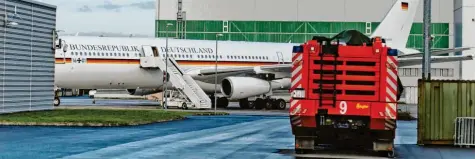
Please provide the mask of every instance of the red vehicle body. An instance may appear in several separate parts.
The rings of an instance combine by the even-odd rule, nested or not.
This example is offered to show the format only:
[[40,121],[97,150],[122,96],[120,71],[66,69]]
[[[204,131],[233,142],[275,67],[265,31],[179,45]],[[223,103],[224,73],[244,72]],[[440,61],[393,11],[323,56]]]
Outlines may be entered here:
[[[400,97],[402,85],[399,79],[397,70],[398,64],[396,53],[385,45],[384,39],[376,37],[361,45],[343,45],[338,42],[314,39],[302,45],[294,47],[291,83],[291,97],[289,113],[292,132],[295,137],[295,149],[297,153],[302,153],[308,150],[314,150],[318,144],[329,144],[343,146],[359,147],[389,154],[394,155],[393,147],[395,135],[397,112],[397,101]],[[390,55],[389,51],[395,54]]]

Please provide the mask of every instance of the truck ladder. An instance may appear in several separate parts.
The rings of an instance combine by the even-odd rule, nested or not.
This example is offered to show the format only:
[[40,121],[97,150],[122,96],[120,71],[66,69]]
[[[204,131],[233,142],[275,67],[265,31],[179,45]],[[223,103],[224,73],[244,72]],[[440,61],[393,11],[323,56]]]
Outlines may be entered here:
[[[195,107],[195,108],[200,109],[210,109],[212,104],[211,100],[208,96],[195,81],[190,75],[184,73],[183,71],[172,57],[168,56],[168,68],[169,82],[171,82],[172,86],[177,89],[180,93],[185,95],[189,101],[191,101]],[[158,51],[156,47],[152,46],[142,46],[143,56],[140,57],[140,64],[141,68],[156,69],[160,70],[165,71],[167,66],[165,59],[163,59],[158,55]]]
[[[338,46],[339,42],[338,41],[336,47],[332,46],[330,42],[326,41],[327,43],[324,42],[321,46],[322,50],[319,54],[320,58],[320,67],[319,96],[319,106],[321,107],[326,106],[330,106],[335,107],[336,105],[336,98],[337,94],[336,85],[338,84],[337,79],[337,67],[338,63],[337,59],[338,55]],[[333,57],[333,61],[329,62],[324,60],[324,59],[328,59],[325,57]],[[332,70],[330,72],[329,70],[325,70],[326,66],[332,66]],[[331,89],[331,93],[329,92]]]

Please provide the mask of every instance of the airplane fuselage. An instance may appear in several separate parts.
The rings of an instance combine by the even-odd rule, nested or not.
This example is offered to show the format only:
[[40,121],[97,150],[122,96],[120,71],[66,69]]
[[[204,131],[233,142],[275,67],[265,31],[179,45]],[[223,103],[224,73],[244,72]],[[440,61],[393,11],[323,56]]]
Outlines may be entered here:
[[[65,52],[61,49],[57,49],[55,55],[56,59],[55,82],[56,86],[63,88],[96,89],[134,89],[138,87],[143,88],[156,88],[162,86],[163,82],[163,71],[155,69],[144,69],[140,67],[141,50],[141,46],[156,46],[159,50],[159,56],[165,58],[167,53],[166,46],[166,40],[161,38],[122,38],[100,37],[61,37],[63,45],[67,45],[67,51]],[[242,42],[220,41],[218,44],[218,53],[217,64],[215,61],[216,51],[215,41],[201,40],[186,40],[168,39],[168,56],[173,57],[184,71],[188,74],[198,75],[202,69],[214,69],[216,64],[218,69],[259,66],[290,62],[290,53],[294,44],[286,43],[256,43]],[[214,91],[214,80],[212,81],[208,78],[202,78],[197,83],[207,92]]]

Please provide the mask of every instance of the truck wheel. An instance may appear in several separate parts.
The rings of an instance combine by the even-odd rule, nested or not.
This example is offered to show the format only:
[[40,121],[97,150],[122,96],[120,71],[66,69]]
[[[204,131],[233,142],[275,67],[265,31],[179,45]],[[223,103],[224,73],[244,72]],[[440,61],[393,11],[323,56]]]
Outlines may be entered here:
[[309,150],[303,149],[295,149],[295,153],[298,154],[306,154],[310,153]]
[[59,97],[54,97],[54,101],[53,102],[54,106],[59,106],[60,105],[60,101]]
[[285,100],[283,99],[279,99],[276,101],[277,105],[277,109],[284,110],[286,109],[286,104],[287,104]]
[[188,108],[186,103],[182,103],[182,108],[183,110],[187,110]]
[[387,157],[390,158],[395,158],[395,153],[393,149],[392,151],[388,151],[387,153]]
[[380,151],[378,152],[379,156],[384,157],[391,158],[395,158],[395,154],[394,150],[392,151]]

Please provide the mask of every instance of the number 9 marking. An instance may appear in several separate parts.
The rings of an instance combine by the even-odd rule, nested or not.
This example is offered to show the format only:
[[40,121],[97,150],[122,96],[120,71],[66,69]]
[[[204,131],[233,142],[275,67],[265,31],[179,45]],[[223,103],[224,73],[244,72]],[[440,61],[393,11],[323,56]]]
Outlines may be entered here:
[[340,110],[340,114],[346,114],[347,110],[347,105],[346,101],[341,101],[339,105]]

